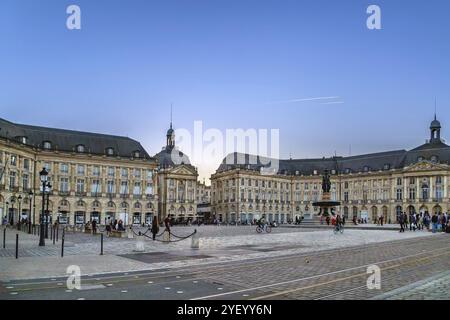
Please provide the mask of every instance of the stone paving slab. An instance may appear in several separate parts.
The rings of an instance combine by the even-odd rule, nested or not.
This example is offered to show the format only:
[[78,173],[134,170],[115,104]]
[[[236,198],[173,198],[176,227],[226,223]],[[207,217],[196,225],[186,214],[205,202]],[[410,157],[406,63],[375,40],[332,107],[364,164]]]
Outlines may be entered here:
[[371,300],[450,300],[450,271],[446,271],[444,272],[400,288],[396,289],[375,297]]

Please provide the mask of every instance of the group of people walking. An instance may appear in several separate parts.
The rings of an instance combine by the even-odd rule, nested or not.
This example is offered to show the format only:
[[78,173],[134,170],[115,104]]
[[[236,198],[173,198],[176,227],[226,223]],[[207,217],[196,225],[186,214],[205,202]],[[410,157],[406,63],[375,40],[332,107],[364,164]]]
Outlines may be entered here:
[[422,230],[426,229],[434,233],[439,232],[445,232],[450,233],[450,215],[446,213],[434,213],[431,216],[428,212],[420,213],[410,213],[409,215],[405,212],[403,212],[398,215],[397,219],[400,226],[400,232],[404,232],[409,228],[410,231]]

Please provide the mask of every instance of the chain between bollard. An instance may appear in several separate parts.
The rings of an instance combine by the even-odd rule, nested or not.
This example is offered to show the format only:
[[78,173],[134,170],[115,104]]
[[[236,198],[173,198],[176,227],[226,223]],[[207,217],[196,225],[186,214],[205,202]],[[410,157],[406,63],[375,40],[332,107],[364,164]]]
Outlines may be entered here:
[[62,239],[61,245],[62,243],[61,248],[61,257],[65,256],[64,255],[64,248],[65,232],[65,228],[63,228],[62,233],[62,237],[61,241]]
[[101,251],[100,255],[103,255],[103,244],[104,236],[102,232],[101,235]]
[[6,225],[3,231],[3,249],[5,249],[6,245]]

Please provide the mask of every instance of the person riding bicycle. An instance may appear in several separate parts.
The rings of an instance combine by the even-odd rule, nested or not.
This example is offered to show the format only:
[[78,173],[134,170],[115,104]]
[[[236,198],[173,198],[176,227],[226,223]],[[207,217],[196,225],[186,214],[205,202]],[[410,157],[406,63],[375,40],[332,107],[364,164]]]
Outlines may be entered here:
[[266,229],[267,223],[265,219],[265,216],[262,216],[258,221],[258,225],[261,229],[265,231]]

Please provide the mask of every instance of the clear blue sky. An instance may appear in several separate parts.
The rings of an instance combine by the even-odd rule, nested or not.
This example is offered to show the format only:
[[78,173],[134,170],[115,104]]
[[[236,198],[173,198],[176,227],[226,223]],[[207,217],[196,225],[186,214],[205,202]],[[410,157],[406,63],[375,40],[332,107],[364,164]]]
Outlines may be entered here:
[[[434,101],[437,97],[438,116],[443,126],[442,135],[450,140],[450,1],[442,0],[351,1],[297,0],[162,0],[154,1],[122,0],[1,0],[0,8],[0,116],[15,122],[124,135],[139,139],[151,154],[158,152],[164,144],[170,115],[170,103],[174,102],[174,127],[192,129],[194,120],[203,120],[205,128],[279,128],[281,137],[281,157],[316,157],[349,154],[349,144],[353,154],[415,147],[428,138],[428,127],[434,112]],[[66,7],[71,4],[80,5],[82,13],[82,30],[70,31],[66,28]],[[366,8],[371,4],[380,5],[382,12],[382,30],[372,31],[366,28]],[[286,102],[291,100],[335,96],[340,103],[326,104],[321,100]]]

